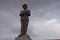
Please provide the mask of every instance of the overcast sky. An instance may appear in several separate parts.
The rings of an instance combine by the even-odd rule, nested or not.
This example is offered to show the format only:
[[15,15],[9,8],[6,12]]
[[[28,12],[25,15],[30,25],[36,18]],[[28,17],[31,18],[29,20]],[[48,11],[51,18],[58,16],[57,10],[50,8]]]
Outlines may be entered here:
[[24,0],[0,0],[0,40],[15,40],[15,36],[16,38],[20,33],[20,27],[21,29],[20,23],[20,19],[19,14],[22,9],[22,5],[25,3],[29,4],[28,5],[28,9],[30,9],[31,13],[29,25],[28,29],[28,33],[32,39],[33,40],[39,40],[52,39],[59,39],[60,37],[60,0],[28,0],[30,1]]

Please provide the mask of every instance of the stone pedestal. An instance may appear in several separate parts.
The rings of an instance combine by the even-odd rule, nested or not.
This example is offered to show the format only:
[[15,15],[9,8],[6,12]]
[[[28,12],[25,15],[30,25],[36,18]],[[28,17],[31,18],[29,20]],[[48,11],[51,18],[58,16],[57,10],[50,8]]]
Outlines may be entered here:
[[32,40],[29,35],[25,35],[21,37],[16,37],[15,40]]

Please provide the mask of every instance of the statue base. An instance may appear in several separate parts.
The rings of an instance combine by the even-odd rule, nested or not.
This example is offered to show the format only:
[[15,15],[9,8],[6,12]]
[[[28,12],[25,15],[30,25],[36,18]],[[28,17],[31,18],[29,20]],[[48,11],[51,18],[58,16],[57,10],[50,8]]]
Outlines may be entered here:
[[32,40],[29,35],[23,35],[25,36],[20,36],[19,38],[19,36],[14,39],[17,40]]

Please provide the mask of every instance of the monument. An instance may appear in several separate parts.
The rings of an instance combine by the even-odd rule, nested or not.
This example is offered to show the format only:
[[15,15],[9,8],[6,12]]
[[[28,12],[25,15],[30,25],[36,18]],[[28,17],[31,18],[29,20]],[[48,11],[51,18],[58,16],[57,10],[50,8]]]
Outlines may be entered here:
[[20,22],[21,20],[21,31],[20,35],[17,35],[19,36],[14,39],[16,40],[32,40],[28,34],[27,35],[27,30],[29,21],[30,11],[31,10],[27,9],[27,7],[28,9],[27,4],[23,4],[22,7],[23,7],[23,11],[22,9],[19,15],[21,18]]

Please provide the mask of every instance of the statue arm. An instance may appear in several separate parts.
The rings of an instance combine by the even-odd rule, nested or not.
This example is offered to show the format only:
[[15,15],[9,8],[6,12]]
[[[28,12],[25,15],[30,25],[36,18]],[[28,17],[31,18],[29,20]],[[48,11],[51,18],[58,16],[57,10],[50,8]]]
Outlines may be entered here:
[[23,12],[21,11],[19,15],[19,16],[23,16]]
[[28,16],[31,16],[30,11],[29,9],[28,12]]

